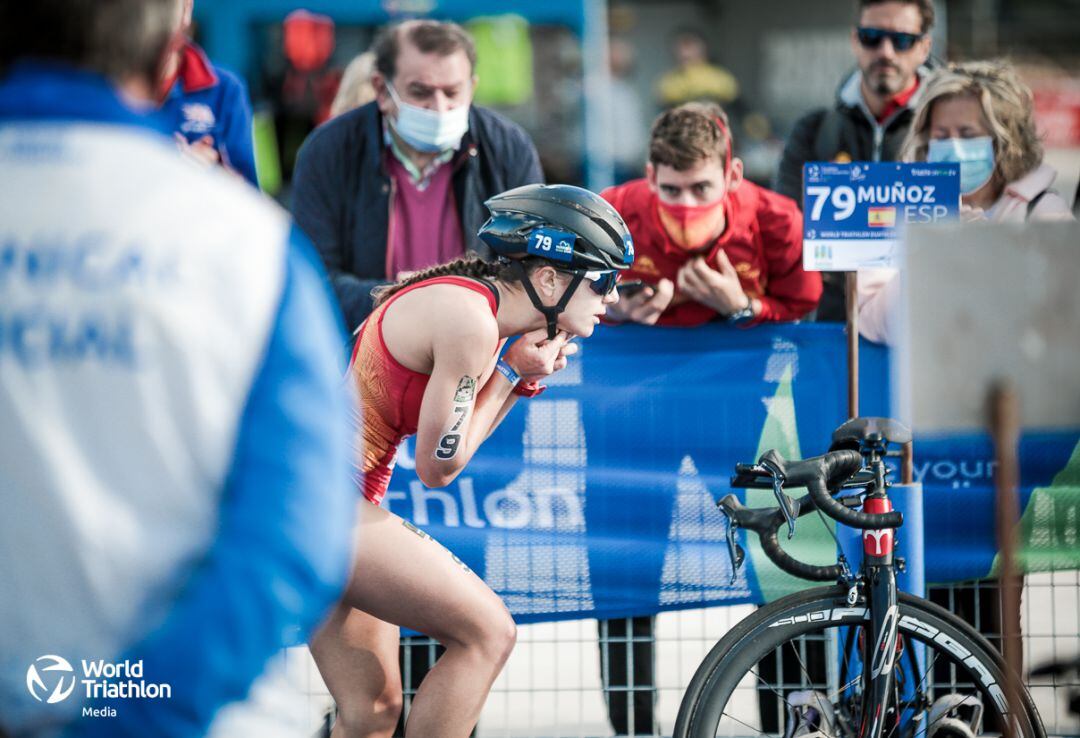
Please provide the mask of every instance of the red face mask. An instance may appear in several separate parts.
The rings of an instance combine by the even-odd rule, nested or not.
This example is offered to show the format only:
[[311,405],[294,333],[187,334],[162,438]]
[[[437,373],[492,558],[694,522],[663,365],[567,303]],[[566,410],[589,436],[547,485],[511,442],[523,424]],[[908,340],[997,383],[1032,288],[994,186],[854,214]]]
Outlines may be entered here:
[[715,117],[714,122],[726,139],[726,148],[722,171],[724,172],[724,194],[712,202],[701,205],[691,205],[671,204],[658,200],[660,221],[666,233],[677,246],[688,251],[696,251],[705,247],[719,234],[724,218],[723,206],[731,184],[732,149],[726,126],[721,119]]
[[669,238],[679,247],[688,251],[695,251],[706,246],[715,238],[724,218],[724,196],[712,202],[702,205],[692,205],[672,204],[658,201],[660,221]]

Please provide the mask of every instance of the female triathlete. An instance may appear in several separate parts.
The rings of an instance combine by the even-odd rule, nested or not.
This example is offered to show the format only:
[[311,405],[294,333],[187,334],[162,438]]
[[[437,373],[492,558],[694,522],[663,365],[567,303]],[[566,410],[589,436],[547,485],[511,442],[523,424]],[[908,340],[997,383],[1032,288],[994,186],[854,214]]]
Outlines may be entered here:
[[[402,697],[398,661],[398,625],[436,638],[447,649],[418,688],[408,718],[405,734],[418,737],[467,736],[475,724],[489,690],[515,644],[515,625],[501,599],[477,576],[428,535],[379,506],[390,480],[398,443],[415,432],[416,474],[429,487],[444,487],[458,475],[517,400],[543,391],[540,380],[562,368],[576,348],[571,339],[590,336],[609,305],[617,302],[616,274],[633,262],[633,247],[624,221],[607,202],[587,190],[564,185],[528,185],[487,200],[491,216],[478,235],[498,256],[492,263],[469,257],[421,272],[376,294],[376,308],[360,328],[349,372],[360,396],[362,437],[357,466],[363,475],[355,567],[344,598],[312,643],[312,653],[339,709],[333,736],[390,736],[400,715]],[[503,351],[508,338],[519,338]]]

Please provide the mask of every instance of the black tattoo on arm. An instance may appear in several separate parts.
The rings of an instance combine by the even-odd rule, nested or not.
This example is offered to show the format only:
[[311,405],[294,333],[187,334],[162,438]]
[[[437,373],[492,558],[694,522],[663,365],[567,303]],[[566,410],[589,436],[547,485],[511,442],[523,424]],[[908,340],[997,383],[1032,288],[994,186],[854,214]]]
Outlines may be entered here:
[[451,418],[446,423],[446,428],[437,445],[434,454],[435,458],[444,461],[454,458],[459,450],[461,441],[461,430],[466,421],[475,400],[477,383],[474,377],[466,375],[460,379],[454,394]]

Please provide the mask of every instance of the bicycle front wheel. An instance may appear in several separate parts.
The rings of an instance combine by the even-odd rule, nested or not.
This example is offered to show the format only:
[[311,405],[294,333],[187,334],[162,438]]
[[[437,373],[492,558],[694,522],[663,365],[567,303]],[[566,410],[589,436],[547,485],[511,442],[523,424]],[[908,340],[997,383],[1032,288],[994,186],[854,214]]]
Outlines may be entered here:
[[[709,653],[696,672],[681,704],[674,733],[675,738],[713,738],[717,736],[819,736],[823,738],[858,738],[863,732],[863,675],[864,631],[870,620],[865,601],[849,607],[843,587],[822,587],[791,595],[768,605],[734,627]],[[883,735],[892,738],[957,738],[1000,735],[1010,719],[1016,737],[1044,738],[1045,733],[1030,697],[1021,684],[1019,696],[1010,702],[1006,695],[1005,670],[1000,656],[982,636],[949,612],[925,600],[900,593],[895,688],[889,704],[880,706],[887,713]]]

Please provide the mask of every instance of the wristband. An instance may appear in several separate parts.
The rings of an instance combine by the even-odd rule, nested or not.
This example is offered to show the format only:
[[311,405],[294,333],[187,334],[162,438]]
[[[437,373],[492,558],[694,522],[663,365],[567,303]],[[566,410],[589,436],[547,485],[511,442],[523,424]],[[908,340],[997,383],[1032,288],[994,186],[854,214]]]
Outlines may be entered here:
[[547,389],[547,385],[542,385],[535,381],[531,382],[518,382],[513,389],[513,393],[519,396],[527,398],[535,397],[543,392]]
[[500,358],[497,362],[495,367],[496,371],[506,378],[515,389],[519,386],[521,378],[519,374],[504,360]]

